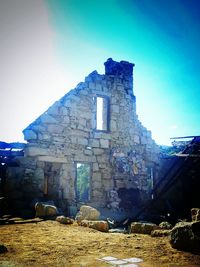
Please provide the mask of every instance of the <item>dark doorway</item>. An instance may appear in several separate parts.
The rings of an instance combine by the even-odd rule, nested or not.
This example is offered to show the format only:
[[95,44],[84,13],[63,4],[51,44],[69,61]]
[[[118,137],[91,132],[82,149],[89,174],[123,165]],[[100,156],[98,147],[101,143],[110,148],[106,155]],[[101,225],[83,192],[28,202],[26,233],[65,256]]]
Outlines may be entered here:
[[61,165],[58,163],[45,162],[44,173],[44,195],[47,199],[54,200],[58,199],[59,197],[59,178]]

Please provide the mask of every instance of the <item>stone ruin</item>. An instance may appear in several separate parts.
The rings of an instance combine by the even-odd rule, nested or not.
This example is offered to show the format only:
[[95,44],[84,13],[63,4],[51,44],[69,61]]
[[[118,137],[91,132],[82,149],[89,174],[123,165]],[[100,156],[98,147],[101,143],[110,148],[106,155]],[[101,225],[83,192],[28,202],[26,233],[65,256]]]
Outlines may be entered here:
[[20,207],[35,200],[53,200],[55,204],[64,209],[72,216],[82,204],[118,213],[131,212],[150,200],[154,182],[157,178],[158,169],[159,149],[151,137],[151,133],[140,123],[136,114],[136,100],[133,90],[133,70],[134,64],[125,61],[115,62],[110,58],[105,63],[105,74],[101,75],[94,71],[86,77],[84,82],[79,83],[75,89],[71,90],[26,128],[23,132],[27,144],[24,151],[24,157],[18,157],[19,167],[10,167],[7,172],[6,196],[13,200],[14,204]]

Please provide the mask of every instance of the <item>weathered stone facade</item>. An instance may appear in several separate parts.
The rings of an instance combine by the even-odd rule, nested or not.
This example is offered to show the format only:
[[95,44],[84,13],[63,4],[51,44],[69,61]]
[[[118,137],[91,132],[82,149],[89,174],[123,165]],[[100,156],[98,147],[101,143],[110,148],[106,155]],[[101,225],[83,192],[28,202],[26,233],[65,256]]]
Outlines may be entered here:
[[[133,91],[133,78],[132,74],[134,65],[125,61],[117,62],[109,58],[105,64],[105,75],[100,75],[95,71],[85,78],[85,82],[80,83],[76,87],[55,103],[43,114],[24,130],[24,136],[28,143],[25,150],[25,158],[20,159],[23,172],[23,180],[20,185],[25,193],[29,192],[29,196],[38,198],[46,194],[50,199],[66,201],[70,207],[77,204],[76,189],[76,162],[89,163],[91,169],[89,187],[89,198],[86,204],[97,207],[107,207],[113,209],[128,209],[143,203],[151,197],[152,178],[156,176],[158,160],[158,147],[152,139],[149,131],[141,125],[136,114],[136,101]],[[97,129],[97,96],[103,99],[102,115],[103,123],[102,130]]]

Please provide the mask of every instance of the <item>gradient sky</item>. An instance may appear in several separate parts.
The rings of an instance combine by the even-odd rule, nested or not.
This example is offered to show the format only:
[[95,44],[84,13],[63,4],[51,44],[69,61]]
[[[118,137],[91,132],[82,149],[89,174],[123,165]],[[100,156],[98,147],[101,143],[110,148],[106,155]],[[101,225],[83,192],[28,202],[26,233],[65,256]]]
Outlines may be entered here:
[[134,76],[134,91],[137,101],[137,113],[144,126],[151,130],[153,137],[158,144],[170,144],[170,136],[200,135],[200,93],[199,89],[200,79],[200,55],[199,51],[200,43],[200,0],[194,0],[100,0],[4,0],[0,0],[0,103],[0,112],[1,116],[0,129],[0,141],[23,141],[22,130],[42,113],[54,102],[79,83],[91,72],[96,69],[100,73],[104,73],[104,62],[110,57],[117,61],[124,60],[135,63]]

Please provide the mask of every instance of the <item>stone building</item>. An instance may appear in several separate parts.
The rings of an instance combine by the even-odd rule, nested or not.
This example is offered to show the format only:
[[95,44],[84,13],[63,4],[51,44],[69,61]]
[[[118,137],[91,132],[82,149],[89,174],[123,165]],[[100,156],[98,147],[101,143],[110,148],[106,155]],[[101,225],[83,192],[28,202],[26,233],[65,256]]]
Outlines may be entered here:
[[20,159],[20,177],[24,177],[20,182],[20,189],[22,197],[54,200],[62,206],[67,205],[70,210],[84,203],[95,207],[121,211],[131,210],[147,201],[151,198],[152,187],[157,174],[158,162],[158,147],[152,139],[151,134],[140,122],[136,114],[136,99],[133,92],[133,70],[134,64],[124,61],[118,62],[108,59],[105,63],[105,74],[101,75],[94,71],[86,77],[84,82],[79,83],[75,89],[71,90],[26,128],[23,132],[27,144],[25,150],[25,157]]

